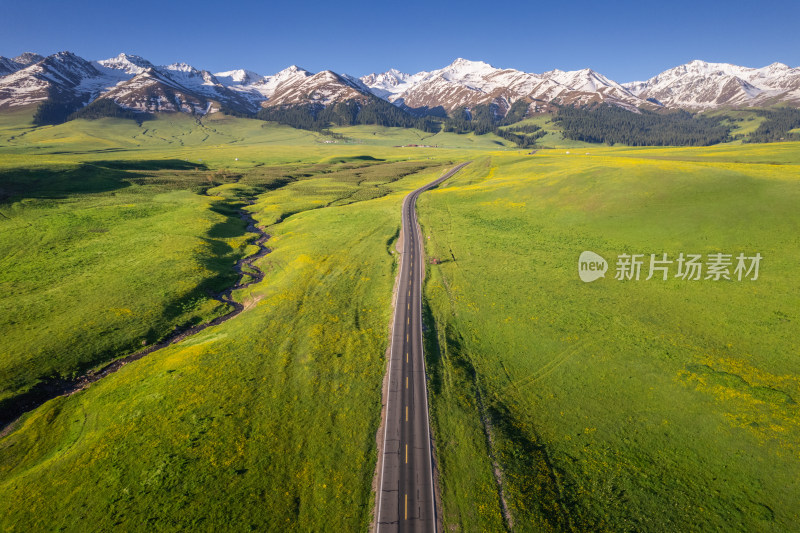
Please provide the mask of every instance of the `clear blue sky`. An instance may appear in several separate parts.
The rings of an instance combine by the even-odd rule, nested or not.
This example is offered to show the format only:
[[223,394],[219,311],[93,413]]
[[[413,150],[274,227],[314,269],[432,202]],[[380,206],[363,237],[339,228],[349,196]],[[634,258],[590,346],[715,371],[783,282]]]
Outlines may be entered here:
[[663,70],[694,59],[761,67],[775,61],[800,67],[800,1],[687,1],[659,2],[658,8],[645,1],[536,2],[464,1],[341,2],[333,1],[289,4],[247,1],[199,1],[141,0],[126,2],[89,0],[85,2],[0,0],[0,56],[13,57],[26,50],[46,54],[68,49],[88,59],[102,59],[124,52],[140,55],[159,65],[182,61],[213,72],[243,67],[268,75],[294,63],[312,71],[327,69],[359,76],[393,67],[408,72],[440,68],[458,57],[487,61],[495,66],[537,72],[558,68],[568,70],[590,67],[620,82],[647,78]]

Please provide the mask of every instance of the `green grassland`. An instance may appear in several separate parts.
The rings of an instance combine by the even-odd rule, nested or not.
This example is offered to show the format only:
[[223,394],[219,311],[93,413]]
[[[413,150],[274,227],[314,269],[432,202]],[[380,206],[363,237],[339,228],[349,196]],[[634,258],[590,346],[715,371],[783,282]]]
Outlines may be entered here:
[[80,164],[0,171],[0,186],[8,197],[0,209],[0,330],[4,341],[0,363],[0,403],[48,377],[67,377],[163,338],[174,329],[200,323],[225,312],[228,308],[211,299],[208,293],[220,291],[234,281],[232,266],[245,250],[245,225],[220,197],[200,194],[213,178],[211,172],[177,171],[137,172],[97,165]]
[[[498,154],[480,159],[439,189],[421,197],[420,214],[430,255],[442,263],[429,266],[425,293],[429,307],[428,369],[431,375],[432,421],[437,442],[446,528],[473,531],[503,530],[502,504],[493,472],[496,463],[502,470],[502,493],[517,531],[789,531],[797,528],[800,472],[800,373],[798,315],[800,296],[796,287],[800,152],[797,145],[699,149],[605,149],[590,157],[543,151],[523,158]],[[764,255],[761,277],[755,281],[614,281],[613,262],[620,253],[741,253]],[[585,285],[577,276],[577,257],[584,250],[596,251],[611,262],[607,278]]]
[[[392,250],[399,225],[397,208],[404,193],[441,175],[441,161],[385,161],[363,154],[328,157],[298,164],[231,170],[152,171],[152,180],[171,190],[152,194],[130,183],[122,200],[147,209],[151,202],[163,201],[162,219],[118,218],[117,247],[97,261],[112,274],[131,280],[116,288],[121,296],[138,290],[137,300],[160,302],[149,290],[183,278],[180,260],[192,266],[204,255],[195,248],[206,239],[233,239],[240,250],[244,244],[242,228],[229,221],[231,237],[220,235],[216,201],[236,206],[249,199],[257,201],[247,209],[268,229],[271,252],[257,264],[266,274],[263,282],[233,294],[248,308],[234,319],[135,362],[81,392],[54,400],[22,418],[0,443],[0,528],[14,531],[139,529],[156,530],[365,530],[372,514],[371,483],[376,461],[376,442],[396,258]],[[111,225],[103,211],[126,213],[109,192],[86,192],[78,199],[71,193],[50,207],[52,217],[66,217],[69,199],[79,220],[72,223],[76,246],[52,251],[59,268],[75,257],[74,271],[96,247],[82,232]],[[143,256],[163,254],[166,264],[154,263],[141,281],[133,276],[142,259],[124,262],[124,243],[137,244],[142,223],[180,243],[177,249],[151,247]],[[99,332],[64,323],[64,336],[103,337]],[[192,177],[199,172],[201,186],[209,175],[219,178],[201,195]],[[8,268],[23,271],[19,258],[42,250],[22,249]],[[41,320],[58,329],[61,310],[46,316],[43,309]],[[76,282],[83,291],[96,273],[90,269]],[[98,166],[99,181],[114,170]],[[232,267],[232,251],[219,257]],[[151,159],[129,167],[156,166]],[[94,311],[93,300],[86,299],[85,310]],[[36,221],[32,214],[20,214],[21,220]],[[80,211],[101,212],[90,219]],[[17,332],[14,323],[4,331]]]
[[[30,123],[31,111],[22,110],[6,115],[0,114],[0,168],[49,164],[78,158],[82,161],[117,159],[176,159],[236,170],[261,165],[304,163],[342,156],[354,156],[367,153],[380,158],[399,159],[446,158],[464,151],[513,148],[512,144],[492,134],[479,136],[441,133],[432,136],[415,130],[374,126],[357,126],[332,130],[345,136],[344,141],[322,133],[306,131],[263,121],[215,115],[199,119],[181,114],[159,116],[140,125],[130,120],[107,118],[95,120],[76,120],[55,126],[33,127]],[[404,144],[431,144],[438,148],[409,148],[398,150],[392,146]]]
[[[516,531],[792,530],[800,521],[793,504],[800,499],[800,435],[796,268],[800,158],[797,144],[650,149],[571,144],[553,127],[550,149],[517,150],[495,135],[454,135],[367,126],[334,129],[335,136],[216,114],[203,119],[167,115],[141,123],[107,118],[32,129],[29,109],[0,115],[0,246],[2,250],[0,392],[8,399],[47,375],[71,375],[152,342],[179,326],[208,320],[227,311],[208,294],[234,283],[234,261],[256,250],[236,210],[246,208],[270,236],[270,253],[257,261],[265,279],[232,295],[246,307],[237,317],[134,362],[76,394],[58,398],[23,416],[0,440],[0,529],[7,531],[193,530],[364,531],[371,521],[380,406],[402,197],[459,161],[475,161],[443,186],[422,196],[419,209],[430,257],[424,305],[432,417],[446,530],[501,531],[506,527],[495,475],[502,479],[502,496]],[[575,262],[585,248],[599,253],[760,252],[765,259],[757,282],[579,282]]]

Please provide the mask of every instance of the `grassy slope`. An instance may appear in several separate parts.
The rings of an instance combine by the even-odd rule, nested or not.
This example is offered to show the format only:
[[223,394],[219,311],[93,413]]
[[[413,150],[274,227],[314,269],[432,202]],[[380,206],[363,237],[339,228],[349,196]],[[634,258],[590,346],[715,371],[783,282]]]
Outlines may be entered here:
[[[203,196],[184,188],[188,184],[162,171],[158,179],[136,176],[136,184],[128,180],[133,174],[99,167],[65,167],[0,173],[0,186],[22,194],[12,203],[0,204],[0,329],[3,339],[3,355],[0,359],[0,401],[29,387],[42,377],[68,375],[155,341],[175,327],[202,321],[227,310],[205,294],[209,290],[219,290],[232,281],[231,267],[244,248],[244,225],[234,213],[211,209],[221,204],[221,198]],[[202,185],[207,176],[197,174],[188,179],[190,185]]]
[[[413,144],[428,145],[446,149],[474,149],[495,150],[508,148],[513,149],[516,145],[492,134],[479,135],[471,134],[459,135],[454,133],[444,132],[433,134],[414,129],[390,128],[378,126],[353,126],[349,127],[334,128],[335,133],[339,133],[356,142],[385,146],[403,146]],[[405,152],[420,153],[418,148],[406,148]],[[436,153],[429,150],[421,153]]]
[[578,149],[587,148],[596,149],[598,145],[564,138],[562,128],[558,125],[552,122],[553,114],[542,114],[537,116],[525,119],[503,129],[513,128],[525,125],[535,125],[540,127],[546,134],[535,141],[537,146],[547,149]]
[[[144,326],[159,328],[158,312],[178,293],[178,304],[195,303],[182,292],[204,277],[198,267],[210,261],[206,248],[214,243],[243,245],[242,228],[227,228],[212,202],[236,202],[241,195],[261,195],[252,210],[264,225],[297,213],[270,229],[273,252],[261,261],[267,279],[236,296],[251,306],[244,314],[195,338],[131,364],[82,393],[52,401],[29,415],[0,444],[1,529],[29,530],[59,528],[74,530],[147,527],[156,530],[199,527],[219,530],[233,521],[261,529],[323,529],[335,523],[341,530],[364,529],[371,513],[370,495],[394,260],[388,249],[398,227],[397,208],[402,192],[438,176],[436,169],[392,184],[395,178],[433,163],[403,163],[408,156],[375,146],[328,147],[310,133],[255,122],[215,117],[212,125],[225,139],[199,136],[197,123],[180,116],[144,124],[163,138],[136,139],[138,125],[111,120],[77,122],[35,131],[8,120],[0,129],[18,136],[0,152],[0,165],[14,193],[38,182],[42,195],[9,206],[2,244],[15,249],[3,275],[27,296],[33,318],[10,314],[2,333],[21,347],[42,341],[56,348],[66,339],[74,345],[111,343],[113,336],[138,342]],[[192,193],[210,177],[224,180],[239,173],[241,183],[218,186],[206,197]],[[191,155],[213,170],[157,170],[165,167],[182,168]],[[59,334],[48,338],[26,328],[33,319]],[[29,367],[37,371],[55,364],[45,356]],[[97,161],[127,159],[124,170]],[[65,308],[84,319],[60,319]],[[192,317],[197,308],[172,305]],[[28,244],[40,238],[51,244],[48,248]],[[285,188],[263,193],[275,180]],[[233,259],[222,257],[227,272]],[[379,157],[401,160],[382,164]],[[93,162],[77,170],[79,160]]]
[[[25,390],[43,377],[71,375],[157,340],[177,326],[198,322],[225,311],[208,298],[207,292],[231,281],[230,266],[244,247],[243,224],[216,207],[223,199],[198,196],[219,167],[232,176],[248,172],[247,180],[259,183],[280,178],[281,171],[251,172],[265,164],[285,164],[289,169],[320,161],[327,164],[352,157],[355,164],[365,164],[364,151],[376,157],[397,160],[446,156],[453,150],[399,151],[377,145],[333,146],[322,143],[326,136],[262,122],[214,115],[200,122],[185,115],[164,116],[138,126],[134,121],[111,119],[74,122],[34,129],[29,125],[31,109],[0,114],[0,137],[5,142],[0,153],[0,202],[3,266],[0,328],[6,340],[0,366],[0,401]],[[369,137],[374,130],[395,136],[408,130],[360,127],[361,137]],[[374,196],[387,193],[371,186],[360,195]]]
[[[722,123],[727,126],[731,126],[731,135],[737,135],[741,134],[746,136],[754,132],[766,119],[766,118],[757,114],[755,110],[749,109],[722,109],[705,112],[704,114],[711,117],[720,116],[726,117]],[[731,120],[732,118],[739,120]]]
[[[499,155],[477,161],[470,172],[422,198],[420,211],[431,254],[444,262],[430,267],[426,292],[443,353],[429,352],[435,429],[442,468],[446,526],[460,526],[465,530],[500,530],[500,510],[480,418],[479,397],[492,424],[493,451],[503,467],[505,495],[518,530],[722,530],[787,531],[800,522],[795,503],[800,499],[800,411],[798,296],[795,285],[800,163],[796,144],[742,148],[639,150],[610,149],[593,157],[548,154],[523,158]],[[618,282],[610,277],[587,286],[576,278],[576,257],[587,248],[613,260],[618,253],[760,252],[765,257],[760,280],[753,282]]]
[[[350,142],[324,143],[333,139],[325,135],[261,121],[214,115],[199,121],[185,115],[166,115],[139,125],[132,121],[119,119],[77,120],[60,125],[35,128],[27,125],[28,115],[22,111],[11,115],[0,115],[0,141],[2,145],[0,167],[32,166],[79,158],[84,161],[115,159],[177,159],[237,170],[258,165],[304,163],[331,157],[368,154],[394,159],[442,158],[467,150],[503,149],[512,145],[491,134],[480,136],[443,133],[432,136],[419,131],[375,126],[360,126],[334,129],[348,137]],[[422,136],[426,142],[439,148],[394,150],[393,145],[418,143]]]
[[[28,530],[58,528],[73,530],[146,527],[151,530],[228,528],[232,522],[257,529],[364,530],[372,511],[370,487],[375,461],[375,445],[395,261],[390,251],[399,223],[397,207],[404,192],[440,175],[436,168],[392,183],[400,175],[418,171],[430,163],[382,163],[361,158],[303,167],[293,174],[299,180],[261,196],[252,208],[257,219],[270,227],[272,252],[260,262],[267,276],[264,282],[237,295],[250,307],[245,313],[192,339],[131,364],[83,392],[54,400],[29,415],[0,444],[0,495],[3,529]],[[220,186],[210,192],[228,198],[255,191],[269,168],[257,167],[245,172],[240,183]]]

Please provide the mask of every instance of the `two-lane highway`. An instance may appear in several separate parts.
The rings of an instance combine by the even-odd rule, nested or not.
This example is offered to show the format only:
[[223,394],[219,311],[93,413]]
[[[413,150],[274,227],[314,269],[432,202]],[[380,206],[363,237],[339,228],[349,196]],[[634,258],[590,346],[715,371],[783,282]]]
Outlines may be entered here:
[[411,531],[435,532],[437,527],[435,494],[433,482],[432,448],[428,412],[425,366],[422,346],[421,287],[424,265],[422,260],[423,246],[416,218],[415,204],[419,195],[449,178],[465,166],[468,162],[455,167],[440,178],[410,193],[404,200],[402,210],[402,224],[403,244],[390,352],[388,390],[382,451],[382,464],[377,502],[377,531],[386,533]]

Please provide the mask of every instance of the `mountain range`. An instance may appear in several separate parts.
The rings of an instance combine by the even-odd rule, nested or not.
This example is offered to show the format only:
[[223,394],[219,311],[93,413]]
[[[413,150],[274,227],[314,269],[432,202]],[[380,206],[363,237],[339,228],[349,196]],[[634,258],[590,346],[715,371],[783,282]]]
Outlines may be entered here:
[[554,105],[581,106],[594,103],[607,103],[630,111],[668,109],[699,111],[724,107],[756,107],[778,104],[800,106],[800,70],[777,62],[759,69],[696,60],[665,71],[645,81],[619,83],[591,69],[572,71],[554,70],[538,74],[512,69],[498,69],[484,62],[459,59],[441,69],[410,74],[393,69],[359,78],[326,70],[315,74],[294,65],[268,77],[242,69],[213,73],[181,63],[158,67],[140,56],[124,54],[106,60],[88,61],[68,51],[44,57],[30,52],[12,59],[0,57],[0,110],[53,101],[74,110],[98,101],[112,101],[121,108],[144,112],[182,112],[200,115],[223,110],[251,115],[262,109],[301,106],[319,108],[342,102],[365,104],[383,99],[416,116],[452,114],[455,110],[487,106],[498,116],[505,116],[513,106],[524,106],[524,115],[550,111]]

